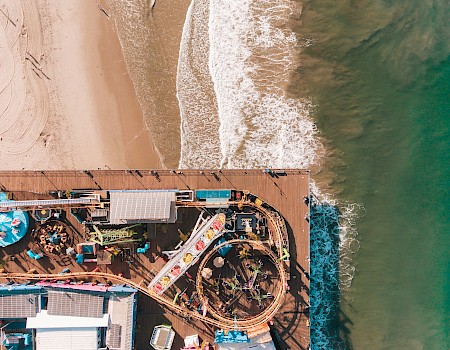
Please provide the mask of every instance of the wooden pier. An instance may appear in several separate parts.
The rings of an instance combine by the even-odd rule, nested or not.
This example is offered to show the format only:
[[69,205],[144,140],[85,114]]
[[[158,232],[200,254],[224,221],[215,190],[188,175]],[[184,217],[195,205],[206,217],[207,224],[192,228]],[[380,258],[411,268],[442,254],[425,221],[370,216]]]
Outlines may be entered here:
[[[286,296],[286,302],[272,321],[284,346],[291,349],[307,349],[309,344],[309,316],[307,306],[309,302],[309,207],[303,199],[309,196],[309,171],[291,169],[266,171],[260,170],[109,170],[53,171],[0,171],[0,191],[11,192],[16,200],[43,199],[48,198],[48,191],[63,191],[77,189],[95,189],[112,190],[116,189],[139,190],[176,189],[180,190],[193,189],[225,189],[248,190],[276,209],[285,219],[289,235],[290,261],[289,273],[290,277],[289,285],[290,289]],[[200,332],[206,335],[207,340],[212,334],[210,328],[201,323],[197,323],[190,326],[149,298],[143,297],[139,299],[136,341],[136,348],[148,347],[148,342],[153,325],[163,322],[171,322],[177,333],[181,336]],[[5,267],[8,272],[22,272],[33,268],[40,272],[56,272],[64,267],[69,267],[73,272],[86,270],[85,266],[70,262],[66,265],[61,265],[56,262],[33,261],[27,257],[26,252],[32,242],[26,238],[19,243],[2,249],[3,253],[16,257]],[[140,256],[134,265],[129,267],[129,276],[125,276],[138,283],[149,275],[146,271],[157,268],[158,261],[151,261]],[[122,272],[120,267],[101,266],[102,271],[110,273]],[[80,230],[81,226],[75,220],[71,220],[76,230]],[[153,237],[157,243],[159,237]],[[85,238],[80,235],[79,240]]]

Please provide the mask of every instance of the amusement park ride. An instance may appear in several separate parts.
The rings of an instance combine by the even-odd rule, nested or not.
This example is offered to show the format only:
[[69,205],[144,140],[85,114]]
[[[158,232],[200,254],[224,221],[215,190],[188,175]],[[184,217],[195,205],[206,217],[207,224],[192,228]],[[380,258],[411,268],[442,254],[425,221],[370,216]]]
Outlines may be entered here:
[[[211,209],[205,211],[203,202],[180,202],[176,205],[181,206],[198,207],[201,211],[196,224],[189,237],[185,242],[181,241],[174,250],[163,251],[168,260],[146,287],[139,286],[139,290],[178,312],[194,318],[198,318],[207,323],[218,325],[224,329],[247,329],[268,321],[276,312],[282,303],[286,288],[287,279],[283,262],[278,260],[283,256],[282,235],[284,235],[270,213],[273,209],[261,206],[249,201],[244,193],[240,202],[234,203],[227,202],[228,206],[251,208],[266,216],[267,220],[272,223],[272,238],[276,243],[271,247],[261,238],[257,241],[248,239],[243,235],[253,233],[248,220],[243,221],[245,228],[238,239],[228,240],[221,245],[239,243],[239,249],[233,250],[238,262],[247,262],[239,268],[247,269],[250,274],[248,280],[238,274],[229,279],[218,277],[219,283],[220,296],[230,299],[226,302],[229,306],[244,293],[247,301],[256,301],[259,309],[264,309],[266,300],[271,300],[270,306],[255,315],[246,315],[244,319],[229,318],[225,315],[216,320],[208,316],[208,309],[214,307],[219,310],[213,313],[219,314],[220,307],[211,305],[211,299],[203,292],[207,290],[208,284],[213,290],[218,287],[208,283],[201,283],[197,287],[197,292],[202,301],[202,313],[200,314],[178,305],[166,296],[165,292],[196,263],[214,242],[225,234],[231,237],[232,231],[225,229],[226,220],[230,221],[223,212],[211,215]],[[91,226],[92,230],[89,234],[89,241],[105,246],[136,242],[142,240],[133,229],[141,224],[135,224],[122,227],[99,228],[96,224]],[[253,254],[253,246],[262,247],[277,266],[279,283],[276,283],[278,288],[272,292],[262,292],[261,282],[267,279],[267,273],[263,272],[263,264],[261,260],[250,262]],[[34,207],[53,209],[58,207],[58,200],[48,201],[35,201],[9,203],[9,208],[13,207],[17,209],[23,206],[27,208]],[[98,272],[93,273],[80,272],[71,274],[65,274],[64,278],[95,276],[117,281],[118,277]],[[61,278],[47,274],[34,275],[24,274],[8,274],[2,273],[1,277],[30,279],[53,278]],[[83,202],[81,197],[70,199],[78,205]],[[68,199],[60,199],[64,205],[69,206]],[[121,277],[120,282],[133,283]],[[183,295],[185,291],[176,296],[175,301]],[[200,269],[197,279],[202,279]],[[228,264],[236,259],[228,259]],[[89,193],[90,200],[94,197]],[[100,202],[100,196],[95,199]],[[96,208],[101,203],[95,203]],[[106,202],[101,206],[107,206]],[[216,252],[217,247],[212,250]]]
[[[50,231],[37,231],[35,235],[44,247],[55,245],[55,250],[72,238],[70,230],[48,225],[46,216],[50,212],[57,212],[64,219],[64,213],[76,213],[78,222],[84,227],[83,237],[99,249],[117,253],[124,246],[139,246],[144,255],[150,245],[148,231],[149,225],[162,225],[176,219],[179,211],[188,210],[197,211],[199,217],[192,229],[188,227],[176,228],[178,243],[161,250],[160,255],[165,261],[157,270],[138,281],[116,274],[99,270],[89,271],[68,271],[63,274],[10,272],[3,269],[0,273],[0,278],[12,281],[49,280],[101,280],[126,284],[135,288],[186,320],[197,320],[223,330],[251,331],[271,321],[283,304],[288,290],[290,249],[287,229],[284,219],[277,210],[256,195],[244,190],[229,190],[233,197],[219,197],[224,194],[217,190],[212,194],[203,189],[197,198],[196,191],[158,190],[113,191],[117,202],[113,204],[113,197],[108,190],[78,190],[74,191],[61,191],[52,199],[17,200],[0,201],[0,212],[41,212],[37,224]],[[120,225],[113,223],[112,217],[120,221]],[[151,193],[151,201],[145,197]]]

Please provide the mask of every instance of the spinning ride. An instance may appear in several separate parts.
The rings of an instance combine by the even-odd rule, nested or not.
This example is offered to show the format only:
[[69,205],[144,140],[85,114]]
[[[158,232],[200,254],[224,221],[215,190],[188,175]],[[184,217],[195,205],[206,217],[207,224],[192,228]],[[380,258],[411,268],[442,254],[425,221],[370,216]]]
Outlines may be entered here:
[[58,221],[50,221],[43,225],[38,225],[34,230],[33,228],[32,234],[35,238],[36,243],[39,247],[42,252],[46,255],[58,255],[66,253],[66,249],[72,246],[73,240],[68,227],[65,223]]
[[28,214],[20,210],[15,210],[17,211],[0,212],[0,247],[4,247],[8,246],[17,242],[23,238],[27,232],[29,225],[29,221]]
[[[199,266],[196,283],[198,292],[201,299],[208,304],[208,310],[214,318],[231,320],[248,320],[265,313],[269,309],[277,306],[281,299],[280,290],[286,290],[281,278],[284,274],[281,264],[273,253],[260,242],[248,240],[234,240],[222,244],[231,244],[232,247],[226,258],[226,263],[218,269],[213,262],[220,256],[219,251],[222,245],[218,245],[208,253]],[[202,272],[206,269],[212,270],[212,276],[206,279]],[[275,296],[280,297],[275,302]],[[242,250],[246,254],[241,254]]]

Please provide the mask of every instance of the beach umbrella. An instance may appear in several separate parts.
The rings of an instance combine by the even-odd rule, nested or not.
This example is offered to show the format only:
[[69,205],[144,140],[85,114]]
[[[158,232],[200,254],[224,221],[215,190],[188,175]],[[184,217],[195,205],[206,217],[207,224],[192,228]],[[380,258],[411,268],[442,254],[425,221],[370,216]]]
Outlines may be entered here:
[[212,277],[212,273],[213,273],[211,269],[209,268],[204,268],[201,273],[203,278],[208,279],[210,279]]
[[225,262],[224,258],[219,256],[220,257],[216,257],[213,261],[213,265],[217,268],[219,268],[223,267],[223,266]]

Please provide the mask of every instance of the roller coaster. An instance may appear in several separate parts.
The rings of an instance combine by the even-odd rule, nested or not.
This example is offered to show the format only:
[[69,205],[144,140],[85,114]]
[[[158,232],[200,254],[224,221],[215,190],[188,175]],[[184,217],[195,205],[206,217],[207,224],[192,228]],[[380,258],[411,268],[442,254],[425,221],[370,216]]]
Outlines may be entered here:
[[[144,280],[138,283],[119,275],[101,272],[70,272],[62,274],[34,273],[10,273],[6,272],[0,273],[0,279],[7,279],[11,281],[20,280],[38,280],[101,279],[131,286],[168,308],[181,317],[187,320],[192,319],[197,320],[224,330],[237,329],[247,331],[267,323],[274,317],[284,302],[287,287],[288,277],[282,260],[288,243],[286,227],[282,218],[277,212],[249,200],[245,197],[240,201],[231,201],[227,204],[238,206],[247,206],[252,207],[266,217],[272,228],[271,242],[267,242],[244,239],[233,239],[218,245],[210,251],[206,255],[201,261],[196,280],[196,288],[199,295],[203,297],[203,289],[200,273],[207,260],[219,249],[228,244],[247,243],[267,256],[274,264],[277,270],[279,279],[279,286],[273,295],[273,299],[268,307],[255,316],[250,316],[243,319],[232,319],[224,317],[211,307],[208,311],[212,317],[198,313],[176,303],[168,297],[157,293],[144,284]],[[198,202],[183,202],[176,204],[180,207],[204,207],[204,203]],[[270,249],[271,245],[276,247],[277,254]]]
[[11,280],[61,280],[74,279],[99,278],[128,285],[135,288],[142,293],[152,298],[159,303],[167,307],[180,316],[185,319],[195,319],[222,329],[232,329],[236,328],[242,330],[248,330],[259,326],[269,321],[275,315],[279,308],[284,297],[285,289],[281,288],[279,292],[275,297],[272,305],[256,317],[251,319],[243,320],[231,321],[222,317],[218,319],[214,319],[210,317],[202,315],[195,311],[192,311],[184,307],[174,304],[172,300],[166,297],[159,295],[142,285],[120,276],[112,274],[100,272],[70,272],[62,274],[44,274],[22,273],[0,273],[0,278]]
[[207,261],[219,250],[227,245],[248,243],[255,249],[259,250],[271,260],[276,268],[280,279],[279,284],[273,299],[269,307],[259,314],[258,315],[249,317],[245,320],[236,320],[232,321],[224,317],[212,308],[207,309],[215,319],[218,320],[224,324],[226,323],[235,325],[240,329],[240,325],[244,326],[245,322],[252,322],[256,323],[251,327],[255,327],[270,320],[277,312],[283,303],[286,291],[287,281],[286,275],[280,262],[278,262],[278,257],[260,241],[235,239],[233,240],[229,240],[216,246],[210,251],[206,255],[203,259],[199,267],[196,280],[196,287],[197,291],[202,298],[205,299],[203,292],[202,277],[201,273]]

